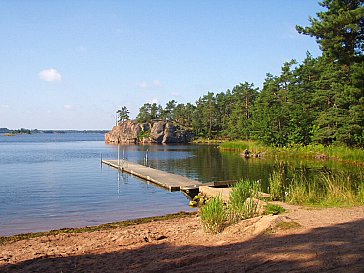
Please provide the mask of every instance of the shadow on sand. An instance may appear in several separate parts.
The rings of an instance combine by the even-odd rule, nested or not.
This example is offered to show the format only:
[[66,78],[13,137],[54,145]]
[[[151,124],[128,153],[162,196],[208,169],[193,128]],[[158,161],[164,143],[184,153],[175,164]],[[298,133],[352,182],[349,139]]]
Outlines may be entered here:
[[262,235],[241,243],[219,245],[210,247],[190,245],[181,247],[166,243],[150,244],[137,249],[116,251],[116,252],[97,254],[87,254],[78,256],[41,258],[30,260],[13,265],[0,266],[0,272],[126,272],[289,272],[364,272],[364,220],[360,220],[328,227],[314,229],[306,233],[277,236],[267,235]]

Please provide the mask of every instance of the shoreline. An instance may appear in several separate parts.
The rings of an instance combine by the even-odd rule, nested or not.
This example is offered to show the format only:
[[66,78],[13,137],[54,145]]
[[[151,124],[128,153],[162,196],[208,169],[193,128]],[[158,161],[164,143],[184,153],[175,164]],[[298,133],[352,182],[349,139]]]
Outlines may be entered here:
[[59,234],[78,233],[83,233],[88,232],[109,230],[134,225],[156,221],[161,221],[173,219],[178,218],[189,217],[197,214],[197,212],[180,211],[176,213],[167,214],[159,216],[144,217],[128,220],[119,221],[101,224],[93,226],[75,227],[55,229],[46,231],[33,232],[23,233],[6,236],[0,235],[0,246],[10,242],[10,243],[28,239],[41,237],[46,236]]
[[73,232],[47,235],[2,244],[0,248],[0,271],[5,272],[116,272],[189,272],[193,271],[208,272],[269,272],[273,271],[316,272],[331,271],[364,272],[364,206],[345,208],[335,208],[315,209],[284,204],[288,211],[280,216],[263,216],[245,220],[227,228],[220,234],[210,234],[203,231],[198,213],[178,214],[168,219],[163,216],[158,219],[148,218],[138,223],[134,221],[128,225],[78,233]]

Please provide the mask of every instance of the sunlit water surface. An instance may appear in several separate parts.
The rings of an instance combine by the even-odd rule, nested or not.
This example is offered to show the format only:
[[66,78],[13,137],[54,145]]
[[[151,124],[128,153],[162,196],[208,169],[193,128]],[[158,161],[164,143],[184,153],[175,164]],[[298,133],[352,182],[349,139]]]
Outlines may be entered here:
[[[121,174],[111,167],[100,164],[101,159],[117,159],[118,146],[105,144],[103,134],[67,133],[65,134],[41,134],[9,136],[0,136],[0,235],[7,235],[69,227],[87,226],[110,222],[192,210],[188,205],[189,199],[180,192],[172,192],[159,188],[140,179],[126,174]],[[198,145],[125,145],[119,147],[120,155],[130,161],[178,174],[203,182],[230,180],[245,178],[260,181],[263,190],[267,190],[269,178],[273,170],[283,167],[288,175],[296,170],[303,171],[308,176],[333,170],[349,170],[354,174],[360,169],[330,161],[307,161],[291,158],[287,160],[268,158],[246,160],[237,153],[221,152],[216,146]],[[148,153],[148,163],[144,161]]]

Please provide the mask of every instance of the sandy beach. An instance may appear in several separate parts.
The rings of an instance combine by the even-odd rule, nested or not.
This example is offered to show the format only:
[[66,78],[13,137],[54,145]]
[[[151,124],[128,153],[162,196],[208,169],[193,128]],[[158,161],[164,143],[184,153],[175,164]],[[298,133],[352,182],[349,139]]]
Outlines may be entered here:
[[284,205],[289,211],[281,216],[265,216],[243,221],[227,228],[221,233],[214,236],[203,231],[198,214],[173,219],[156,221],[108,230],[80,233],[51,235],[14,242],[8,242],[0,246],[0,272],[320,272],[364,272],[364,207],[314,209]]

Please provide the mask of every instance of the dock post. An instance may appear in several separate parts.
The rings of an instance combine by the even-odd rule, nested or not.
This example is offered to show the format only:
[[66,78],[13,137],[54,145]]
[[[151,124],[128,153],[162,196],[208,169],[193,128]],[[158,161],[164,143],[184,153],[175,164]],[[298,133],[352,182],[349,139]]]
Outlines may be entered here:
[[118,151],[117,155],[118,159],[118,166],[120,169],[120,146],[118,142]]
[[144,160],[145,162],[145,166],[149,165],[148,164],[148,153],[149,149],[147,149],[146,152]]

